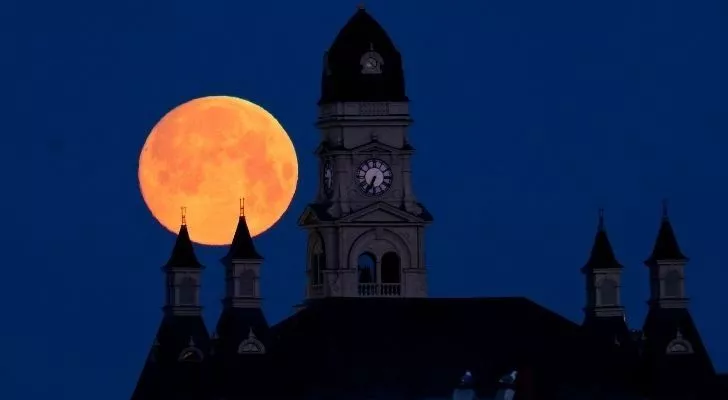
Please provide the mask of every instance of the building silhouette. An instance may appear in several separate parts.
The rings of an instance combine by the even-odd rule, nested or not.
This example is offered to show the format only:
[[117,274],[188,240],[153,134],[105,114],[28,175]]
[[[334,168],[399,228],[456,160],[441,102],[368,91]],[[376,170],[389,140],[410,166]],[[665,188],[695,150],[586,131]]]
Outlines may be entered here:
[[316,197],[302,212],[298,224],[308,232],[306,295],[294,314],[270,327],[261,309],[260,272],[265,265],[253,242],[242,209],[231,247],[222,261],[225,269],[224,307],[212,334],[202,320],[199,296],[203,266],[197,261],[184,219],[169,262],[165,265],[166,295],[163,317],[131,400],[340,399],[450,399],[464,371],[468,370],[467,390],[482,398],[495,397],[500,377],[518,370],[515,382],[516,399],[681,399],[714,398],[721,384],[689,311],[685,280],[688,259],[681,251],[665,207],[653,251],[646,262],[650,287],[649,312],[641,330],[630,330],[625,323],[625,309],[621,303],[621,265],[613,252],[601,211],[591,254],[583,268],[586,292],[585,319],[579,325],[525,298],[430,298],[428,294],[423,237],[433,218],[413,192],[410,159],[415,151],[408,138],[410,117],[401,56],[385,30],[361,7],[342,29],[324,57],[317,125],[322,138],[318,148],[320,184]]

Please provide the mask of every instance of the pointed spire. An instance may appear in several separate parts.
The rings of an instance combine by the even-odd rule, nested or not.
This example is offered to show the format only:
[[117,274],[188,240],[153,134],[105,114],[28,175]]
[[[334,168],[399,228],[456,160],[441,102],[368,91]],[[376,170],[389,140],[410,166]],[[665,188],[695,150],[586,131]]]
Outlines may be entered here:
[[181,267],[186,268],[198,268],[202,266],[197,259],[194,250],[189,234],[186,223],[186,207],[181,207],[181,226],[170,258],[164,267],[169,268]]
[[262,256],[256,251],[246,220],[244,206],[244,199],[240,198],[240,214],[238,223],[228,254],[223,259],[223,261],[228,262],[235,259],[246,260],[262,260]]
[[595,236],[590,256],[586,264],[581,270],[584,271],[595,269],[613,269],[622,268],[615,256],[610,242],[608,238],[604,224],[604,209],[600,207],[599,212],[597,232]]
[[659,260],[687,260],[687,258],[681,251],[679,246],[669,219],[668,212],[667,201],[665,198],[662,205],[662,216],[661,223],[652,253],[646,262],[649,264]]

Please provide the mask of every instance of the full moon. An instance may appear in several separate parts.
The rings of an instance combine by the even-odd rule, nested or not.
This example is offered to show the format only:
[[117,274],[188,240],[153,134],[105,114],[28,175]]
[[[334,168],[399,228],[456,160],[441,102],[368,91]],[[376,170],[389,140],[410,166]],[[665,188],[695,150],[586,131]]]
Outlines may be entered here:
[[169,231],[177,234],[181,221],[181,207],[185,207],[190,237],[196,243],[207,245],[225,245],[231,242],[240,212],[239,201],[243,198],[245,215],[252,236],[256,236],[266,231],[278,221],[289,206],[295,192],[298,176],[298,162],[294,147],[287,133],[275,118],[260,106],[239,98],[224,96],[212,96],[195,99],[180,105],[165,115],[154,127],[146,140],[140,155],[138,175],[142,197],[154,217]]

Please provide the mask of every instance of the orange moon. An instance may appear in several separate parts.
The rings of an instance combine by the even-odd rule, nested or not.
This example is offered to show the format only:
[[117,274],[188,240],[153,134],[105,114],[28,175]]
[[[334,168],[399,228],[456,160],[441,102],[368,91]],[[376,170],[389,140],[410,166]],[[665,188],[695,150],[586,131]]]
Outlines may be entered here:
[[284,129],[274,117],[260,106],[239,98],[224,96],[213,96],[195,99],[178,106],[164,116],[151,131],[140,153],[138,175],[142,197],[154,217],[167,229],[176,234],[181,222],[181,207],[186,207],[186,218],[191,239],[197,243],[207,245],[225,245],[231,242],[240,212],[239,199],[243,198],[246,219],[252,236],[257,236],[272,227],[288,208],[295,192],[298,178],[298,162],[293,143]]

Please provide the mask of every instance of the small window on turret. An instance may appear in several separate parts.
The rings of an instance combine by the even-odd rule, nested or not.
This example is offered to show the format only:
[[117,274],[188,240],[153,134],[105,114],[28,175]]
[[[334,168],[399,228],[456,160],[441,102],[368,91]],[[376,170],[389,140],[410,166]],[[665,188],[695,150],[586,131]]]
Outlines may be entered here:
[[665,281],[665,297],[677,298],[681,297],[681,280],[682,278],[679,272],[674,270],[670,270],[666,275],[664,279]]
[[203,358],[202,352],[198,348],[190,347],[183,350],[178,357],[178,361],[183,362],[201,362]]
[[678,330],[675,338],[667,345],[666,353],[671,355],[688,354],[693,354],[693,348],[690,342],[684,339],[681,332]]
[[188,276],[183,278],[180,284],[179,291],[179,301],[180,305],[197,305],[197,282],[195,278]]
[[360,60],[360,64],[362,68],[361,73],[364,74],[381,74],[382,72],[383,59],[382,59],[381,55],[373,50],[373,47],[370,43],[370,50],[363,55]]

